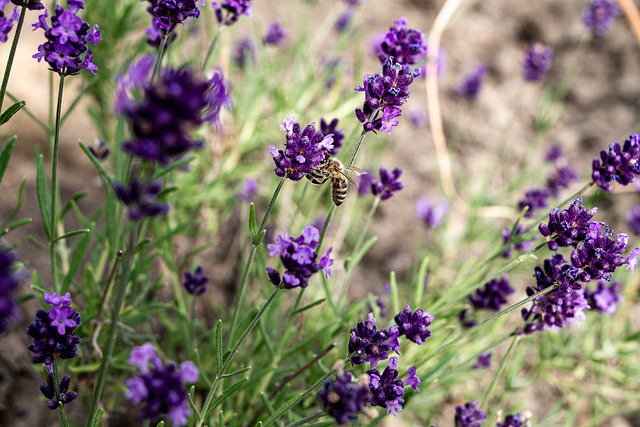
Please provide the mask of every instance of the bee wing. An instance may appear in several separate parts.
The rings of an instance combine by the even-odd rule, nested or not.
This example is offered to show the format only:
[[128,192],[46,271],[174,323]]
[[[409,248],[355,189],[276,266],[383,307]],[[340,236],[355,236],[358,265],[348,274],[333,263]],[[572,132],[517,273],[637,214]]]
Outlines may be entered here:
[[368,172],[357,167],[353,166],[344,165],[343,168],[344,170],[357,176],[363,175],[368,173]]
[[357,183],[348,175],[343,172],[339,172],[341,176],[342,176],[347,179],[350,183],[357,187],[358,187]]

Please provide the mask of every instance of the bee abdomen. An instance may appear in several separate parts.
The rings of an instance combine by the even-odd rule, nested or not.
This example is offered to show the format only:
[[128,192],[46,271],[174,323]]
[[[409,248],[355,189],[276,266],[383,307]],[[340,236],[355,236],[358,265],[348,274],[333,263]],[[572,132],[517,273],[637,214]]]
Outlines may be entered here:
[[332,199],[335,205],[338,206],[342,204],[346,198],[348,186],[348,181],[344,178],[333,178],[332,181]]

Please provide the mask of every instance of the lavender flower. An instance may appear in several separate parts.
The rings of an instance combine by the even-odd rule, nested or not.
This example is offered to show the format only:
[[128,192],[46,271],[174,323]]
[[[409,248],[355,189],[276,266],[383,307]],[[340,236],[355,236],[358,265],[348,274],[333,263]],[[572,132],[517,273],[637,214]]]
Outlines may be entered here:
[[617,310],[618,302],[622,301],[625,297],[621,294],[620,283],[616,282],[610,283],[605,280],[599,280],[596,290],[585,289],[585,296],[588,301],[590,308],[609,315],[613,315]]
[[591,31],[594,36],[599,37],[603,37],[611,26],[615,18],[620,12],[616,3],[614,0],[590,0],[590,5],[582,11],[583,22],[586,28]]
[[548,200],[550,196],[550,192],[544,188],[534,188],[526,192],[523,200],[519,201],[518,206],[518,210],[522,211],[525,207],[529,207],[527,211],[524,215],[525,218],[532,218],[539,209],[545,209],[548,205]]
[[325,135],[332,134],[333,138],[333,147],[331,150],[331,155],[336,156],[339,150],[343,144],[342,142],[344,138],[344,131],[337,128],[339,122],[339,118],[335,118],[329,123],[325,122],[324,118],[321,118],[320,127],[320,131]]
[[420,308],[412,313],[410,306],[406,305],[405,309],[396,315],[394,319],[398,327],[399,336],[405,335],[409,340],[419,345],[420,345],[431,336],[431,331],[426,327],[430,326],[434,319],[434,316]]
[[237,42],[235,46],[233,58],[235,63],[237,64],[239,68],[244,69],[247,63],[248,62],[255,63],[255,47],[254,43],[250,37],[243,37]]
[[177,25],[182,23],[187,19],[191,17],[198,19],[201,11],[198,9],[196,0],[182,0],[178,1],[172,0],[147,0],[150,4],[147,10],[152,16],[152,26],[147,30],[146,34],[150,35],[149,43],[157,47],[163,38],[167,38],[174,30]]
[[540,43],[534,43],[529,48],[525,54],[523,65],[523,73],[524,79],[528,82],[533,82],[540,81],[547,73],[551,65],[551,61],[553,54],[553,50],[549,47],[545,46]]
[[18,313],[14,297],[14,293],[18,288],[25,275],[25,273],[17,268],[17,261],[15,253],[5,248],[0,247],[0,333],[6,332],[9,328],[9,322],[17,317]]
[[206,290],[206,284],[210,281],[209,277],[204,274],[202,266],[198,265],[192,274],[188,271],[184,273],[185,279],[183,285],[189,294],[196,296],[201,296]]
[[81,339],[76,336],[75,328],[80,324],[80,314],[71,308],[70,294],[66,293],[62,296],[56,293],[51,294],[45,293],[44,298],[45,302],[53,307],[48,311],[38,310],[33,323],[28,327],[27,332],[33,339],[33,343],[27,348],[36,355],[32,358],[32,363],[43,363],[50,366],[57,358],[65,359],[75,358],[78,354],[77,347]]
[[323,389],[318,392],[317,396],[322,402],[324,408],[328,415],[335,419],[338,424],[342,425],[350,421],[355,421],[358,415],[371,400],[371,394],[369,386],[366,382],[368,377],[364,376],[356,383],[353,382],[353,375],[349,372],[343,372],[338,374],[334,381],[325,381]]
[[503,239],[503,244],[505,245],[510,244],[507,248],[502,254],[502,258],[510,258],[512,255],[512,251],[515,250],[520,252],[527,251],[531,248],[532,239],[528,240],[523,239],[522,234],[524,233],[525,229],[524,225],[518,224],[512,236],[510,229],[503,229],[502,233]]
[[510,414],[505,416],[504,420],[501,422],[497,422],[496,427],[526,427],[530,426],[529,419],[528,415],[522,415],[519,413],[512,415]]
[[81,0],[69,4],[70,9],[64,9],[57,4],[54,14],[51,18],[51,28],[46,21],[48,14],[46,8],[43,14],[39,16],[37,24],[33,24],[34,30],[40,28],[44,31],[47,41],[38,47],[38,52],[32,56],[40,62],[43,58],[50,66],[50,70],[56,72],[62,76],[78,74],[82,69],[87,69],[94,75],[99,68],[93,63],[93,54],[87,46],[90,41],[96,46],[100,40],[100,32],[97,25],[91,26],[76,15],[79,9],[83,8],[85,3]]
[[402,18],[394,22],[389,31],[379,45],[378,54],[379,61],[383,64],[389,59],[394,59],[403,66],[405,72],[409,72],[410,66],[415,64],[421,59],[426,57],[427,53],[427,47],[422,33],[416,30],[407,28],[407,22],[406,18]]
[[541,223],[538,228],[541,234],[548,239],[548,246],[550,250],[557,251],[559,247],[567,247],[571,246],[576,247],[579,243],[583,242],[592,226],[600,226],[604,223],[594,222],[590,221],[597,212],[597,208],[587,209],[581,205],[583,198],[578,198],[566,209],[561,211],[555,208],[550,211],[548,223]]
[[640,235],[640,205],[637,205],[627,212],[626,218],[628,223],[629,228],[630,228],[632,233],[636,235]]
[[340,33],[344,32],[351,24],[353,19],[354,11],[354,7],[348,7],[338,18],[335,23],[334,27],[337,32]]
[[374,180],[371,185],[371,189],[374,196],[379,196],[381,201],[387,200],[393,196],[395,192],[402,190],[405,185],[398,181],[403,171],[399,168],[395,168],[390,174],[385,167],[380,167],[380,182]]
[[212,6],[216,15],[216,18],[219,24],[228,26],[232,25],[243,15],[250,17],[252,16],[251,5],[251,0],[223,0],[219,5],[218,2],[213,2]]
[[507,303],[507,296],[515,292],[510,283],[507,275],[503,275],[502,277],[491,280],[484,285],[484,287],[477,289],[475,295],[469,295],[468,299],[475,309],[486,309],[495,311],[499,311],[503,305]]
[[444,200],[439,201],[441,202],[434,203],[425,197],[419,197],[416,201],[416,213],[419,219],[423,221],[426,226],[433,229],[440,227],[448,211],[448,203]]
[[300,124],[294,121],[294,117],[291,116],[280,125],[280,129],[286,133],[285,150],[278,149],[273,145],[269,147],[269,151],[273,157],[276,166],[275,170],[275,174],[280,177],[286,177],[294,182],[302,179],[305,175],[313,173],[316,167],[322,163],[333,148],[333,135],[325,135],[320,131],[316,131],[315,123],[308,124],[303,131]]
[[147,343],[142,346],[133,348],[127,364],[137,367],[139,371],[138,375],[125,381],[127,389],[125,397],[135,405],[143,404],[139,414],[139,419],[154,420],[161,416],[165,416],[171,420],[174,425],[179,426],[186,425],[191,411],[188,405],[186,385],[197,381],[199,373],[195,365],[191,362],[183,362],[178,369],[173,363],[164,365],[157,355],[151,343]]
[[577,180],[578,176],[573,167],[569,165],[559,165],[552,169],[547,178],[546,187],[552,196],[557,197],[562,189],[568,188],[571,184]]
[[89,146],[88,148],[91,153],[95,158],[99,160],[103,160],[107,159],[111,151],[106,145],[104,141],[105,140],[100,140],[94,145],[96,146]]
[[384,62],[382,75],[378,74],[371,75],[365,74],[362,86],[357,86],[355,90],[365,93],[365,100],[362,108],[358,107],[355,111],[356,116],[363,125],[363,129],[367,132],[385,130],[390,134],[392,126],[397,126],[398,122],[396,118],[401,115],[401,107],[410,96],[409,86],[415,77],[419,75],[419,70],[410,73],[403,71],[402,63],[394,62],[393,58],[389,58]]
[[332,248],[329,248],[325,255],[317,262],[318,254],[316,251],[319,245],[319,230],[312,226],[306,226],[299,237],[293,238],[286,232],[281,236],[276,236],[276,243],[267,245],[270,256],[279,255],[282,263],[285,268],[285,272],[281,276],[279,272],[271,267],[266,268],[271,283],[277,286],[282,286],[286,289],[297,288],[297,287],[304,288],[308,286],[308,279],[318,271],[323,270],[327,277],[331,277],[331,265],[333,265],[333,260],[330,256]]
[[5,43],[8,39],[8,33],[12,30],[14,23],[19,19],[19,15],[18,6],[14,7],[12,12],[10,16],[5,16],[4,11],[3,11],[9,0],[0,0],[0,43]]
[[141,90],[148,81],[155,61],[154,55],[143,55],[129,66],[126,72],[122,75],[117,75],[115,80],[116,88],[114,99],[114,113],[119,114],[124,113],[135,108],[136,104],[133,98],[134,91]]
[[377,369],[373,368],[367,371],[370,379],[369,381],[372,397],[370,402],[372,406],[378,406],[386,408],[387,412],[395,416],[402,411],[402,407],[404,391],[404,386],[409,385],[415,390],[419,391],[420,378],[416,374],[415,365],[409,369],[409,377],[404,381],[397,379],[399,372],[397,368],[398,361],[397,357],[391,357],[387,366],[381,375]]
[[455,411],[455,427],[482,427],[483,422],[487,417],[486,412],[479,408],[477,400],[473,402],[468,402],[463,405],[456,406]]
[[112,185],[120,201],[124,204],[129,207],[129,219],[136,221],[146,217],[151,218],[166,213],[169,209],[169,204],[158,202],[156,199],[162,189],[162,180],[158,179],[149,183],[142,182],[137,177],[132,177],[128,187],[126,187],[118,181],[113,181]]
[[429,122],[428,116],[422,108],[412,108],[409,112],[409,120],[412,126],[416,128],[420,128],[428,126]]
[[242,190],[236,193],[236,197],[240,200],[246,202],[251,202],[255,196],[257,189],[256,184],[256,180],[252,178],[249,178],[244,181],[243,185]]
[[59,393],[55,397],[54,374],[50,371],[47,376],[46,383],[40,383],[40,389],[42,393],[49,401],[47,406],[51,409],[57,409],[60,405],[65,405],[76,399],[78,394],[74,391],[68,392],[70,381],[69,375],[64,375],[58,386]]
[[638,162],[640,159],[640,135],[637,133],[632,133],[625,141],[623,147],[616,141],[609,146],[609,151],[601,151],[600,155],[600,159],[594,159],[592,167],[592,179],[594,183],[604,190],[608,192],[612,190],[611,182],[615,181],[624,186],[635,181],[636,175],[640,174],[640,165]]
[[367,169],[367,173],[359,176],[358,187],[358,196],[361,197],[371,194],[371,189],[373,183],[377,182],[373,175],[372,171],[369,169]]
[[287,33],[281,25],[279,21],[276,21],[270,25],[263,39],[263,43],[266,45],[280,45],[282,41],[286,36]]
[[46,6],[42,5],[41,0],[11,0],[12,3],[18,6],[25,7],[29,10],[40,10],[46,8],[44,7]]
[[230,105],[230,100],[221,71],[215,71],[210,81],[204,80],[189,68],[177,69],[167,69],[151,84],[144,85],[144,99],[139,103],[125,104],[124,111],[131,121],[132,131],[134,139],[123,144],[124,150],[135,156],[165,165],[174,159],[183,155],[190,150],[202,147],[203,142],[191,140],[191,130],[205,123],[218,124],[221,107]]
[[355,365],[359,365],[369,361],[372,369],[375,369],[379,361],[386,360],[389,356],[389,351],[393,350],[399,355],[399,344],[398,340],[399,334],[398,326],[392,326],[387,329],[378,330],[376,327],[376,321],[372,313],[369,313],[367,321],[357,323],[356,328],[351,329],[348,350],[351,357],[350,361]]
[[564,158],[564,154],[561,147],[556,144],[549,147],[545,155],[545,159],[546,161],[551,163],[556,162]]
[[475,366],[474,364],[473,369],[477,370],[482,369],[487,369],[491,367],[491,358],[492,354],[493,353],[489,352],[479,356],[477,360]]
[[459,85],[455,92],[460,96],[470,101],[475,101],[477,97],[479,92],[485,75],[487,70],[486,66],[482,65],[476,68],[473,72],[465,76],[463,82]]

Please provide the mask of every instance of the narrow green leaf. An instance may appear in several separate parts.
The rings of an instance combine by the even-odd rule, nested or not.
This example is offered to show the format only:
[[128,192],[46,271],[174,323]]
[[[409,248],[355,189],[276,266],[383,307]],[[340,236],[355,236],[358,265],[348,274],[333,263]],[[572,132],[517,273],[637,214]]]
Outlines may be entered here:
[[17,140],[17,136],[13,136],[2,149],[2,152],[0,152],[0,181],[1,183],[9,161],[15,146]]
[[52,242],[56,242],[60,240],[67,239],[74,236],[81,234],[89,233],[92,231],[89,229],[77,229],[79,230],[74,230],[57,237]]
[[27,104],[26,103],[25,101],[20,101],[13,104],[4,111],[0,116],[0,126],[8,122],[12,117],[14,115]]
[[[252,240],[255,244],[256,238],[256,230],[255,213],[255,209],[253,201],[250,205],[249,226]],[[1,179],[1,174],[0,177]]]
[[233,372],[222,375],[220,378],[229,378],[243,373],[248,371],[253,368],[250,366],[249,366],[237,370]]
[[99,369],[100,363],[95,363],[85,364],[72,367],[69,367],[72,373],[91,373],[95,372]]
[[18,214],[22,206],[24,199],[24,190],[26,183],[26,179],[23,179],[19,187],[18,194],[18,200],[15,208],[9,214],[6,219],[5,225],[1,228],[6,228],[6,224],[10,223]]
[[216,366],[216,373],[220,372],[222,368],[223,364],[223,354],[224,348],[223,350],[222,331],[222,321],[223,320],[219,319],[216,325],[214,347],[215,345],[216,360],[215,358]]
[[[68,289],[74,277],[77,273],[80,267],[81,266],[91,238],[91,233],[87,233],[78,239],[77,245],[72,252],[73,256],[70,263],[69,269],[63,281],[62,286],[62,293],[64,294]],[[92,228],[96,224],[92,224]]]
[[43,223],[48,240],[51,241],[53,236],[50,211],[51,207],[51,195],[49,186],[45,175],[44,166],[44,159],[42,154],[38,152],[37,156],[36,185],[37,197]]
[[220,411],[218,418],[218,426],[223,427],[227,426],[226,425],[226,422],[224,416],[224,412],[222,411]]
[[220,396],[213,402],[207,413],[208,414],[203,414],[203,418],[207,418],[215,408],[221,405],[235,393],[248,383],[249,379],[247,376],[232,385]]
[[68,211],[72,209],[74,205],[78,205],[77,204],[80,200],[88,195],[88,192],[81,191],[71,196],[71,198],[67,201],[62,209],[60,216],[62,218],[64,218],[68,212]]
[[291,315],[295,315],[302,312],[310,309],[325,302],[327,298],[322,298],[318,300],[311,303],[292,312]]
[[424,290],[426,274],[427,269],[429,265],[430,259],[427,255],[422,260],[419,269],[415,285],[414,306],[417,307],[422,303],[422,301]]
[[93,422],[91,425],[91,427],[100,427],[102,418],[104,414],[104,410],[100,407],[99,407],[96,412],[96,416],[94,417],[93,418]]
[[400,310],[398,291],[398,289],[395,271],[391,271],[390,275],[391,297],[392,303],[393,313],[398,313]]
[[193,396],[195,395],[195,387],[196,386],[192,385],[187,396],[189,405],[196,420],[199,421],[201,420],[200,414],[193,400]]
[[266,233],[266,230],[262,230],[258,232],[258,236],[257,234],[255,241],[254,239],[254,244],[255,246],[259,246],[261,243]]
[[347,271],[352,271],[359,263],[364,256],[373,245],[377,242],[378,238],[377,236],[372,236],[363,243],[361,247],[356,251],[358,252],[353,253],[351,257],[346,260],[344,264]]
[[11,223],[7,225],[4,229],[0,231],[0,237],[1,237],[18,228],[24,225],[28,224],[32,222],[32,218],[23,218],[25,219],[18,220]]
[[273,414],[274,410],[275,411],[273,406],[266,395],[264,394],[266,393],[260,393],[260,397],[264,407],[269,415]]
[[157,427],[164,427],[165,423],[164,421],[160,421],[156,426]]
[[46,290],[42,281],[36,269],[32,269],[32,276],[33,282],[31,286],[32,289],[36,291],[40,294],[43,294],[48,291]]

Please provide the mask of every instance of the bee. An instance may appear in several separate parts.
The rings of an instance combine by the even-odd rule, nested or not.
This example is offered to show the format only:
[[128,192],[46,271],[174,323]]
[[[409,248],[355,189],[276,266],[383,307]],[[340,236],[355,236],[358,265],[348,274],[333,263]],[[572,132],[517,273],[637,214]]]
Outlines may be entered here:
[[353,174],[357,176],[367,174],[367,172],[356,167],[342,164],[338,159],[328,155],[324,161],[318,165],[314,172],[305,176],[314,184],[319,186],[331,178],[332,190],[332,200],[336,206],[340,206],[344,201],[346,197],[349,182],[357,186],[354,181],[347,173]]

